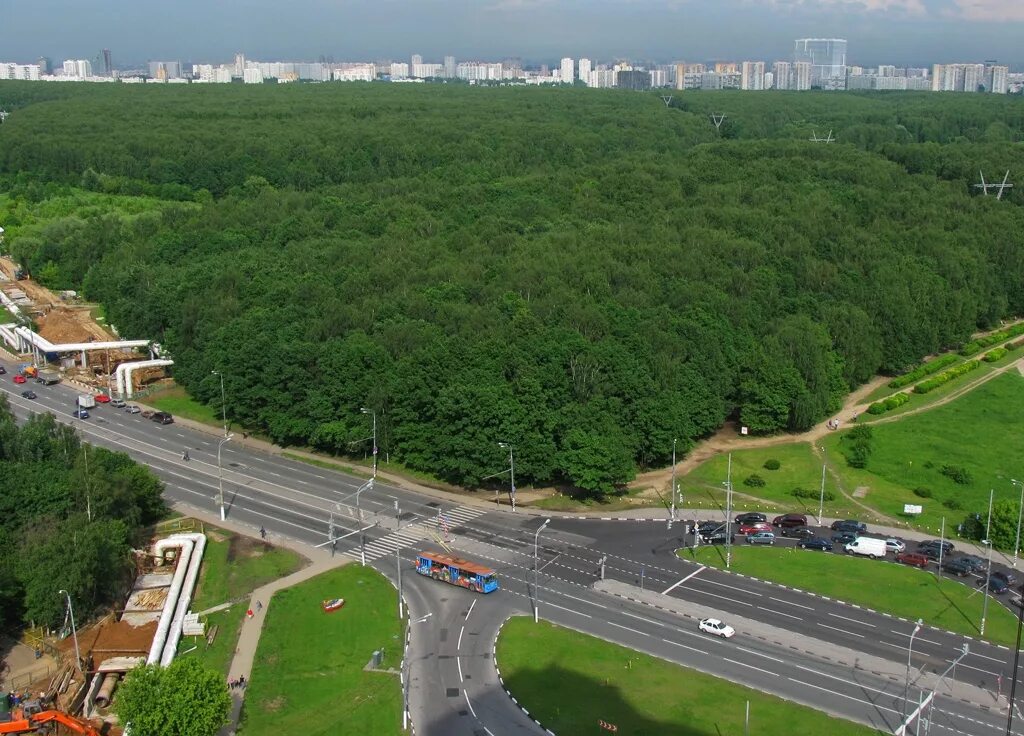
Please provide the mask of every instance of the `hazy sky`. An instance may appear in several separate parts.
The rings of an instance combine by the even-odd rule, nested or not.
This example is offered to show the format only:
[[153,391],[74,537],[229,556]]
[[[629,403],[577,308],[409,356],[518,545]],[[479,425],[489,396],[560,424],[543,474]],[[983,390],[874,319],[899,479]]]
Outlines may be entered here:
[[375,60],[420,53],[426,61],[439,61],[448,52],[461,59],[519,56],[526,61],[552,61],[564,56],[635,60],[688,61],[789,58],[795,37],[843,37],[849,40],[849,63],[870,66],[881,62],[901,65],[994,59],[1024,67],[1024,0],[182,0],[154,3],[120,0],[91,3],[67,0],[24,1],[0,0],[0,60],[27,62],[45,54],[57,62],[66,58],[94,58],[102,48],[110,48],[116,66],[137,65],[151,59],[214,62],[228,61],[237,50],[256,60],[314,60],[322,54],[340,60]]

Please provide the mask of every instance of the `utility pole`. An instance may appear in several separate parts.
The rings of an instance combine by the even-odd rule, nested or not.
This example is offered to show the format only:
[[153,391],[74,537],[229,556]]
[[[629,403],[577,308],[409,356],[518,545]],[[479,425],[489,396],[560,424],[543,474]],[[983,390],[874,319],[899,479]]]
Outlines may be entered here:
[[226,406],[224,382],[224,378],[221,372],[215,370],[210,373],[219,376],[220,381],[222,412],[222,419],[224,427],[224,436],[228,436],[228,425],[226,417]]
[[372,478],[364,484],[356,491],[356,503],[360,536],[360,547],[361,565],[366,567],[365,546],[365,533],[363,525],[363,518],[360,503],[360,496],[363,491],[368,490],[372,490],[375,480]]
[[726,568],[729,569],[731,564],[731,548],[732,538],[731,525],[732,503],[731,459],[731,452],[728,459],[726,489],[727,493],[726,506],[725,532],[726,556]]
[[377,438],[377,429],[376,414],[375,410],[369,410],[365,408],[361,408],[362,413],[372,415],[372,419],[373,469],[373,477],[375,480],[377,473],[377,459],[378,455]]
[[827,449],[823,446],[819,446],[823,453],[823,460],[821,480],[819,503],[818,524],[820,526],[822,525],[823,507],[823,503],[825,488],[827,457]]
[[675,520],[676,498],[676,449],[677,439],[673,438],[672,459],[671,488],[671,500],[670,517],[668,523],[668,528],[670,531]]
[[538,556],[539,536],[542,530],[547,527],[550,522],[550,518],[545,520],[535,532],[534,577],[534,620],[537,624],[539,620],[539,586],[538,579],[539,571]]
[[1021,493],[1019,505],[1018,521],[1016,533],[1016,539],[1014,549],[1013,567],[1016,569],[1018,560],[1022,519],[1024,516],[1024,483],[1013,479],[1011,479],[1011,484],[1019,485],[1021,489]]
[[91,512],[91,494],[90,490],[89,477],[87,444],[83,444],[83,451],[85,475],[86,506],[87,516],[87,520],[91,523],[92,519]]
[[226,516],[223,486],[222,459],[222,446],[233,438],[233,434],[226,434],[224,438],[219,441],[217,454],[218,472],[218,500],[220,512],[220,517],[221,521],[226,521]]
[[81,670],[82,666],[76,627],[70,595],[67,590],[61,589],[57,594],[63,594],[66,598],[72,630],[76,659],[75,663],[77,669]]
[[990,497],[988,513],[988,518],[986,526],[986,539],[982,542],[988,546],[987,564],[983,605],[983,610],[979,630],[979,635],[984,636],[988,602],[990,590],[992,550],[992,541],[990,533],[992,510],[994,494],[994,489],[990,489]]
[[908,650],[908,654],[903,701],[903,717],[906,718],[907,714],[907,704],[909,691],[909,687],[911,667],[911,660],[914,638],[919,632],[923,624],[923,619],[919,618],[910,636],[910,640]]
[[509,469],[510,475],[510,485],[511,489],[510,494],[511,508],[512,512],[516,511],[516,491],[514,477],[514,463],[513,448],[510,443],[502,442],[498,442],[499,446],[509,450],[509,461],[510,465]]

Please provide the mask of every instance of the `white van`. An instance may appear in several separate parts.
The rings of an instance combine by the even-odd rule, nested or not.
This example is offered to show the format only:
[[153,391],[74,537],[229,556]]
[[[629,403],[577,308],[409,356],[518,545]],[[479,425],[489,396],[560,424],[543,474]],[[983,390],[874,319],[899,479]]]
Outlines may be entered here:
[[858,554],[873,557],[877,559],[881,559],[885,557],[887,551],[886,544],[886,540],[866,537],[858,537],[852,542],[845,545],[845,552],[849,554]]

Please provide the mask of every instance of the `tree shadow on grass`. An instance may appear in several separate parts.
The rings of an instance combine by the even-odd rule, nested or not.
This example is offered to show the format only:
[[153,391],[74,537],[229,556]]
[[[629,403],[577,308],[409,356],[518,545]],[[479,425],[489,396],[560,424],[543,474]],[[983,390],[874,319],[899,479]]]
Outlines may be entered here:
[[561,736],[608,733],[613,731],[607,727],[602,727],[602,722],[616,728],[618,733],[636,736],[735,736],[737,722],[715,722],[702,713],[699,720],[676,705],[677,718],[672,720],[659,720],[640,712],[623,695],[619,687],[604,680],[559,667],[523,670],[505,678],[504,685],[543,727]]
[[[936,613],[936,617],[942,616],[948,612],[952,611],[969,627],[972,635],[978,634],[979,627],[977,622],[967,615],[967,614],[948,594],[940,584],[938,579],[932,576],[928,584],[934,586],[942,597],[946,600],[947,605]],[[984,589],[980,590],[975,590],[972,592],[984,595]]]

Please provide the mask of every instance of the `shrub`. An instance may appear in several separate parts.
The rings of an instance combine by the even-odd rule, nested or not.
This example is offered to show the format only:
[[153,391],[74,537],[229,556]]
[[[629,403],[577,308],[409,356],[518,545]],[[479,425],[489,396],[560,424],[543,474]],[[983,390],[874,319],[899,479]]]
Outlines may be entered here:
[[960,354],[964,356],[969,356],[973,355],[987,347],[1019,335],[1024,334],[1024,323],[1019,323],[1008,328],[991,334],[986,336],[980,337],[965,344],[960,350]]
[[869,442],[873,436],[873,431],[871,427],[866,425],[858,425],[849,432],[847,436],[851,441],[864,441]]
[[871,448],[872,428],[866,425],[859,425],[842,438],[846,449],[843,452],[848,464],[852,467],[859,468],[866,467]]
[[933,495],[932,490],[926,487],[917,487],[913,489],[913,494],[921,498],[931,498]]
[[[790,494],[797,498],[806,499],[812,499],[816,500],[822,497],[820,489],[809,489],[800,487],[792,488]],[[830,502],[835,500],[835,494],[831,491],[826,490],[824,494],[824,501]]]
[[981,365],[981,361],[977,360],[971,360],[954,367],[916,385],[913,390],[916,393],[922,394],[927,393],[977,368]]
[[1006,343],[1005,348],[1009,351],[1013,351],[1018,349],[1024,345],[1024,338],[1016,341]]
[[943,506],[951,510],[961,510],[962,506],[961,502],[956,498],[949,498],[942,501]]
[[743,481],[744,485],[751,487],[764,487],[766,484],[765,480],[760,476],[756,474],[752,474]]
[[780,461],[771,457],[764,462],[763,467],[765,469],[774,471],[780,469],[781,465]]
[[986,362],[992,363],[997,361],[1004,357],[1009,351],[1004,347],[998,347],[985,354],[981,359]]
[[907,373],[897,377],[887,385],[891,388],[900,388],[910,384],[935,373],[958,360],[958,355],[950,353],[941,356],[918,367]]
[[878,415],[883,413],[887,410],[883,402],[874,402],[868,407],[867,412],[873,415]]
[[959,485],[967,485],[972,484],[973,478],[970,472],[965,468],[961,466],[946,464],[940,469],[940,473],[946,476]]

